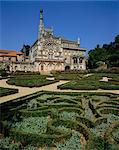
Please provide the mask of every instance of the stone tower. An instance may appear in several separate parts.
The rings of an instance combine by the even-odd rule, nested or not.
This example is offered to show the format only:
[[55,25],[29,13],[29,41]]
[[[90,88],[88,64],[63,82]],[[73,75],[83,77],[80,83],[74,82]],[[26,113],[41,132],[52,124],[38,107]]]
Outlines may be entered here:
[[43,10],[40,10],[40,21],[39,25],[38,38],[39,39],[43,36],[44,32],[44,28],[43,17]]

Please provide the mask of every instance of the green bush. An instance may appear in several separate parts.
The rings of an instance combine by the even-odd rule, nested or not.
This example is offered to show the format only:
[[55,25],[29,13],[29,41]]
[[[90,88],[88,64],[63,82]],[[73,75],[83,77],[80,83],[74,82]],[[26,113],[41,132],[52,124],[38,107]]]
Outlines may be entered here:
[[2,139],[1,137],[0,142],[0,149],[3,150],[8,150],[6,149],[11,150],[16,150],[20,149],[20,143],[13,143],[12,140],[13,139],[11,139],[7,137]]
[[18,89],[5,88],[1,87],[0,88],[0,97],[9,95],[13,94],[18,93]]
[[5,79],[8,75],[8,74],[6,70],[4,69],[0,69],[0,76],[4,77]]
[[86,149],[89,150],[106,150],[108,146],[107,142],[102,138],[98,136],[92,135],[90,139],[88,141],[86,145]]

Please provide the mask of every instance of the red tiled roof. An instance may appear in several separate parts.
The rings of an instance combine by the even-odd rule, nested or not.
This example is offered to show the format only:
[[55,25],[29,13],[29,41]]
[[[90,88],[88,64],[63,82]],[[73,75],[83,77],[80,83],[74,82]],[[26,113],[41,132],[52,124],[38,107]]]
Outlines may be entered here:
[[18,52],[14,50],[0,50],[0,56],[7,56],[16,57],[18,55],[22,55],[23,53],[22,52]]
[[17,52],[14,50],[1,50],[0,48],[0,53],[6,53]]

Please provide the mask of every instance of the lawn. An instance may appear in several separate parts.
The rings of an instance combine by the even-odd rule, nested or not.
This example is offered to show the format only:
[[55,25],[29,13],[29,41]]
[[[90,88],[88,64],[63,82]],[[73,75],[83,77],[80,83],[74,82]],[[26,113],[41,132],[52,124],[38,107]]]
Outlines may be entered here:
[[46,85],[57,82],[59,80],[48,80],[47,77],[49,76],[43,75],[37,75],[33,74],[35,75],[17,75],[13,76],[9,79],[8,79],[7,83],[13,85],[27,87],[38,87]]
[[[99,150],[103,150],[107,149],[111,150],[115,150],[119,148],[119,116],[118,117],[119,109],[119,95],[107,93],[69,93],[47,92],[40,92],[36,94],[33,94],[31,98],[26,101],[27,97],[22,98],[23,102],[19,106],[17,102],[9,102],[8,106],[4,105],[2,107],[2,120],[1,125],[2,127],[1,132],[6,135],[4,138],[0,139],[0,148],[3,149],[21,149],[32,149],[37,150],[40,146],[44,150],[49,150],[47,149],[53,150],[54,147],[57,150],[81,150],[79,149],[88,150],[92,150],[94,149]],[[9,114],[5,112],[9,110]]]
[[18,93],[18,89],[5,88],[1,87],[0,88],[0,97],[9,95],[13,94]]

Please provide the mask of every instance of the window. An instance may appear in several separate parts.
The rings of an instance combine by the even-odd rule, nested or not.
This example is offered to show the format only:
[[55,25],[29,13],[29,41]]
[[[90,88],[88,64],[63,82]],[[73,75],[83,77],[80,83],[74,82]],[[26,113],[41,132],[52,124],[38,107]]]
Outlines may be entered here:
[[77,58],[75,56],[73,59],[73,63],[76,64],[77,62]]
[[41,66],[41,71],[45,70],[44,69],[44,66],[42,64]]
[[82,63],[83,59],[81,57],[79,60],[79,63]]

